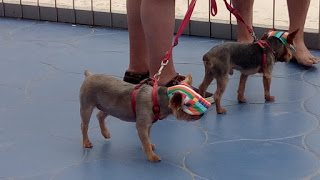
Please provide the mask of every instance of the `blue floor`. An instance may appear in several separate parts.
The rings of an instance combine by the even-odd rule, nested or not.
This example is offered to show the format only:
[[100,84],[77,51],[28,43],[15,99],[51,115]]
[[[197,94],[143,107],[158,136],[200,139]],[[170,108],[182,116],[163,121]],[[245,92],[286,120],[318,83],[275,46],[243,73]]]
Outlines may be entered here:
[[[320,131],[319,127],[320,113],[320,64],[308,69],[293,63],[276,63],[271,86],[271,92],[277,99],[273,102],[265,104],[261,74],[249,77],[245,94],[247,100],[247,104],[238,104],[236,92],[240,74],[236,72],[230,79],[221,104],[228,110],[226,115],[217,115],[214,106],[198,121],[188,123],[179,121],[172,116],[155,124],[151,133],[151,139],[157,146],[155,153],[163,159],[160,163],[149,163],[141,148],[141,144],[134,125],[108,116],[107,122],[112,138],[106,141],[101,135],[98,122],[93,115],[89,131],[89,136],[93,144],[92,150],[82,148],[78,95],[80,86],[84,78],[83,71],[88,69],[95,73],[103,73],[122,78],[128,64],[128,33],[124,30],[109,29],[34,21],[28,21],[12,19],[0,19],[0,179],[9,180],[50,180],[126,179],[135,180],[163,179],[184,180],[190,179],[201,180],[213,179],[218,180],[286,180],[305,179],[320,180]],[[212,47],[223,41],[214,39],[193,37],[182,37],[174,52],[175,66],[178,72],[185,75],[190,72],[193,76],[195,87],[200,84],[204,75],[202,61],[202,55]],[[208,88],[212,93],[215,89],[215,83]],[[312,51],[316,56],[320,57],[320,51]]]

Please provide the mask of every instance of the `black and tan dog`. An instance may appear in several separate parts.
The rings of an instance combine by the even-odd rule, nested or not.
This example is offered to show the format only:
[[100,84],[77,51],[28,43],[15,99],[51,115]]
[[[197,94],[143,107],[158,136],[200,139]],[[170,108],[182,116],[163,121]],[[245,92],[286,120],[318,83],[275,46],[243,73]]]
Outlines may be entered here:
[[214,47],[203,56],[203,60],[205,68],[205,75],[203,81],[199,87],[200,95],[204,95],[208,87],[214,78],[217,80],[217,89],[213,96],[216,106],[216,112],[220,114],[223,113],[227,113],[225,109],[221,107],[220,102],[222,96],[226,88],[228,80],[228,74],[233,75],[233,69],[239,70],[241,73],[240,81],[238,89],[238,101],[242,103],[246,102],[244,96],[245,86],[248,75],[254,74],[259,72],[263,74],[263,80],[265,99],[267,101],[272,101],[276,98],[270,95],[270,86],[273,67],[276,61],[287,62],[292,58],[292,54],[290,50],[290,45],[292,44],[298,29],[295,32],[288,34],[286,39],[287,43],[282,42],[285,40],[266,34],[260,41],[253,43],[241,43],[235,42],[225,43]]

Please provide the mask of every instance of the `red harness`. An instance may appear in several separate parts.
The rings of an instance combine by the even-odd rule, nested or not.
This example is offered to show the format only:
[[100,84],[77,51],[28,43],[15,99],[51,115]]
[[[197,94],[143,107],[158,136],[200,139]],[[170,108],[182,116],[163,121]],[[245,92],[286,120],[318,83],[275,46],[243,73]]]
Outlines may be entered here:
[[132,105],[132,109],[135,115],[136,115],[136,104],[135,97],[137,90],[138,89],[144,84],[149,84],[150,79],[151,80],[153,85],[152,96],[153,106],[153,110],[154,116],[153,120],[152,124],[153,123],[157,122],[157,120],[161,120],[164,118],[160,118],[160,106],[158,105],[157,98],[157,91],[158,87],[157,80],[154,78],[149,78],[142,81],[138,84],[136,85],[134,90],[132,94],[131,103]]
[[273,54],[275,55],[275,52],[269,44],[270,43],[265,42],[267,41],[262,40],[258,40],[256,43],[262,48],[263,52],[263,60],[261,70],[260,68],[259,72],[262,73],[266,65],[266,58],[267,60],[266,53],[266,46],[270,49]]

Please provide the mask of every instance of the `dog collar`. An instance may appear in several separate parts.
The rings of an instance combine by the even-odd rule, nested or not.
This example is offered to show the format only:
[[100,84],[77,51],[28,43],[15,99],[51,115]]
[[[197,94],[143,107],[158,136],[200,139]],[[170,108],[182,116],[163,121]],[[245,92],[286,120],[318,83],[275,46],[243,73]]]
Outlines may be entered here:
[[202,114],[210,107],[211,103],[209,102],[204,98],[192,89],[189,85],[182,83],[182,84],[169,87],[168,86],[167,93],[169,98],[171,98],[175,92],[179,91],[182,95],[184,99],[184,103],[182,106],[182,110],[188,114],[193,115],[200,115]]
[[[288,32],[280,31],[274,31],[270,30],[268,33],[268,37],[276,37],[286,46],[288,45],[287,38],[288,34],[289,34]],[[295,49],[293,45],[291,43],[290,45],[290,50],[291,48],[294,52],[295,50]]]

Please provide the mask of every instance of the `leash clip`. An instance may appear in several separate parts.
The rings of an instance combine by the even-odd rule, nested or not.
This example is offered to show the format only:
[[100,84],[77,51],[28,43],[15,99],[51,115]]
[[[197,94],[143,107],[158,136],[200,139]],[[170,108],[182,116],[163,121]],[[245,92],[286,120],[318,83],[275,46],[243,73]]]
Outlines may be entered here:
[[162,73],[163,68],[167,65],[169,61],[167,60],[165,61],[164,59],[161,63],[161,65],[158,71],[154,76],[154,78],[158,81],[159,81],[161,73]]
[[257,40],[257,38],[254,31],[252,29],[252,34],[251,34],[254,39],[254,42],[258,41]]

